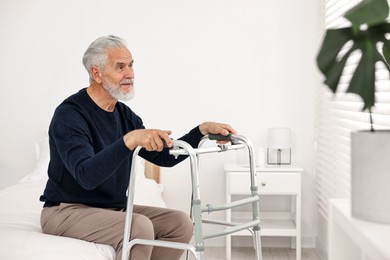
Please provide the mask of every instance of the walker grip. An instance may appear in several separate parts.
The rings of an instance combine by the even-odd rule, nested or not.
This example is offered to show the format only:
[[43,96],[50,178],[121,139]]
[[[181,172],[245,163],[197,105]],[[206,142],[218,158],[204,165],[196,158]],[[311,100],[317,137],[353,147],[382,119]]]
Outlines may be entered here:
[[226,136],[225,136],[221,134],[208,134],[208,136],[209,140],[224,141],[232,141],[232,133],[230,133]]

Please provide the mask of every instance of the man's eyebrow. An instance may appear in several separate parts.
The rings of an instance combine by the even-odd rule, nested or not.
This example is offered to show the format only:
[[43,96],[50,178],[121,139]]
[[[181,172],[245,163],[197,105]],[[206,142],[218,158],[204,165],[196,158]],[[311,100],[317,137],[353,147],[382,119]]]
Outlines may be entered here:
[[120,66],[125,66],[126,64],[133,65],[134,61],[133,59],[130,63],[124,62],[119,61],[115,62],[115,67]]

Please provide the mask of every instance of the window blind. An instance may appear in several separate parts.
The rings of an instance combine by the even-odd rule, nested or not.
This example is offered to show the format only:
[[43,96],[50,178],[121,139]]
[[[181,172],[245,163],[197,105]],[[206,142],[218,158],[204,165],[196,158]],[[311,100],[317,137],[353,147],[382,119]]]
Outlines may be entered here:
[[[350,80],[360,58],[360,54],[356,53],[349,59],[341,77],[338,92],[334,95],[325,85],[321,87],[318,93],[316,131],[316,162],[315,166],[317,179],[317,201],[319,213],[327,220],[328,210],[328,201],[332,198],[350,198],[351,160],[350,137],[352,131],[359,130],[370,130],[369,115],[367,112],[362,112],[363,103],[358,95],[350,94],[345,94],[345,90],[348,86],[347,84]],[[378,64],[376,75],[376,102],[375,106],[372,110],[372,116],[374,124],[374,129],[390,129],[390,82],[388,73],[383,64]],[[324,21],[324,29],[350,26],[350,24],[343,16],[345,12],[361,1],[358,0],[324,0],[323,7]]]

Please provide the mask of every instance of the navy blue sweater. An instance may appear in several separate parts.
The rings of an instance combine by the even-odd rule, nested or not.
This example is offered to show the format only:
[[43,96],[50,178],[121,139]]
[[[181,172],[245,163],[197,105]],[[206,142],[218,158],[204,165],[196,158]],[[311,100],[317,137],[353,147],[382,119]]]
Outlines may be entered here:
[[[49,129],[50,159],[48,171],[49,179],[40,200],[45,202],[45,206],[57,205],[62,202],[69,203],[79,203],[96,207],[124,208],[126,204],[126,193],[131,165],[133,151],[129,150],[124,143],[123,136],[130,131],[145,128],[141,119],[128,106],[118,101],[113,112],[107,112],[98,107],[88,95],[85,88],[77,93],[71,96],[58,106],[52,119]],[[147,160],[160,166],[171,167],[187,158],[181,155],[176,159],[170,155],[167,148],[160,152],[151,152],[141,149],[139,155]],[[180,138],[196,148],[202,136],[198,126]]]

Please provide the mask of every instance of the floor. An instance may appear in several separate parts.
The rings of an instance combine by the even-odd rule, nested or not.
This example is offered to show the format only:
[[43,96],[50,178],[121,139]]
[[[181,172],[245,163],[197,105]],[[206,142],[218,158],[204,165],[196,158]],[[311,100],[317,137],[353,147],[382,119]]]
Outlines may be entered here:
[[[295,260],[295,250],[290,249],[286,248],[263,248],[262,251],[263,256],[263,260]],[[254,260],[255,258],[253,249],[249,248],[232,248],[232,260]],[[219,247],[214,247],[212,248],[206,248],[204,255],[204,260],[219,260],[226,259],[225,254],[225,248]],[[304,248],[302,251],[302,260],[320,260],[320,259],[314,249],[310,249]],[[186,256],[182,256],[181,260],[186,260]],[[193,257],[188,257],[188,260],[193,260]]]

